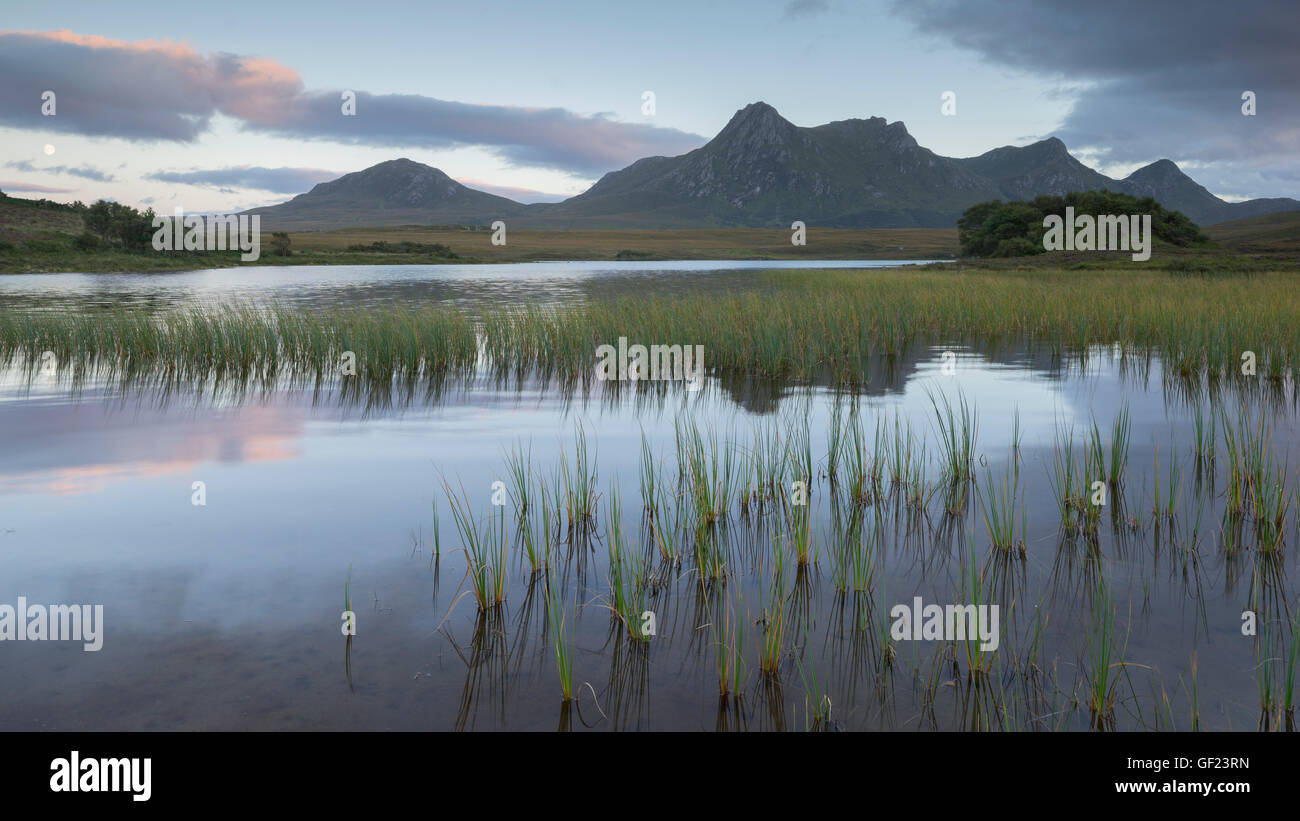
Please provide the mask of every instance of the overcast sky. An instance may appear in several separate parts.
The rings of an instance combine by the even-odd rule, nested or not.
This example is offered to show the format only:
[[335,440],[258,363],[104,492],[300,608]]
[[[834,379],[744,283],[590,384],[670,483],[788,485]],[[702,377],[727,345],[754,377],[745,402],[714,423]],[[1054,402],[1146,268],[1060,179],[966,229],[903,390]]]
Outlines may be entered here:
[[[137,3],[3,0],[0,36],[0,189],[11,194],[69,201],[105,198],[162,209],[225,210],[275,203],[338,175],[401,156],[433,165],[468,185],[530,202],[580,193],[599,176],[644,156],[679,154],[701,145],[747,103],[764,99],[799,126],[868,115],[903,121],[920,144],[951,157],[1058,135],[1078,158],[1115,177],[1165,157],[1225,199],[1300,195],[1300,17],[1294,2],[1141,2],[1110,0],[1053,4],[1023,0],[876,2],[833,0],[630,3],[498,0],[488,4],[369,0],[365,3],[223,2],[142,7]],[[941,114],[943,92],[956,92],[957,116]],[[356,116],[341,112],[343,91],[356,93]],[[1241,95],[1256,94],[1256,116],[1243,116]],[[41,113],[44,91],[55,91],[55,116]],[[655,94],[655,114],[642,114],[644,91]]]

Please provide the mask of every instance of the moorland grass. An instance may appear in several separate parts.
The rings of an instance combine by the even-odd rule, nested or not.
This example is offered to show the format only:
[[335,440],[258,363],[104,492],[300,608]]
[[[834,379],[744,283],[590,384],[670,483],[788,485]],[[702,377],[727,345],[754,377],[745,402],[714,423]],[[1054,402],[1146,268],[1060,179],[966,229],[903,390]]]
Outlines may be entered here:
[[[887,557],[912,550],[913,538],[945,540],[946,520],[937,526],[900,505],[902,489],[949,487],[952,460],[939,450],[913,449],[904,481],[869,503],[858,503],[851,485],[877,455],[852,451],[866,446],[866,425],[855,410],[833,417],[845,428],[835,438],[843,446],[839,488],[826,476],[814,477],[811,497],[770,475],[805,476],[811,451],[800,420],[768,419],[756,425],[753,449],[734,447],[717,423],[701,423],[684,407],[675,421],[677,465],[661,462],[644,437],[641,444],[641,510],[624,513],[621,496],[631,488],[631,477],[607,469],[609,489],[596,493],[596,444],[580,424],[559,448],[553,472],[522,470],[519,480],[531,483],[529,512],[521,516],[522,542],[507,541],[505,504],[476,521],[465,489],[443,482],[467,565],[469,589],[482,613],[498,614],[504,602],[508,546],[547,583],[549,635],[565,699],[572,697],[573,642],[564,606],[567,569],[576,567],[572,595],[605,602],[611,614],[611,635],[644,647],[655,645],[638,627],[643,614],[666,601],[657,597],[673,579],[698,578],[697,618],[688,628],[711,638],[720,698],[729,704],[741,697],[754,655],[764,686],[779,686],[794,662],[819,722],[826,722],[827,704],[807,649],[810,601],[825,574],[837,604],[858,607],[857,625],[873,644],[859,647],[882,689],[896,666],[886,581]],[[1052,660],[1040,660],[1049,613],[1039,616],[1028,648],[984,651],[973,635],[935,651],[929,672],[915,668],[931,718],[945,667],[965,675],[962,692],[993,700],[1007,729],[1022,726],[1021,706],[1067,713],[1081,707],[1096,730],[1163,722],[1170,703],[1144,718],[1130,671],[1155,669],[1127,659],[1127,629],[1121,629],[1113,582],[1094,570],[1054,592],[1067,595],[1059,605],[1079,614],[1083,645],[1074,693],[1062,690]],[[1128,461],[1128,412],[1122,408],[1108,440],[1095,420],[1077,445],[1072,428],[1057,424],[1052,451],[1041,454],[1064,531],[1089,533],[1088,558],[1100,558],[1092,477],[1122,475],[1135,492],[1152,493],[1155,548],[1160,550],[1165,523],[1183,555],[1196,552],[1206,502],[1199,489],[1184,486],[1181,466],[1195,443],[1164,449],[1144,468]],[[1038,480],[1024,471],[1012,452],[996,472],[983,452],[975,462],[980,475],[961,483],[979,502],[960,515],[966,551],[951,553],[958,581],[955,601],[974,606],[1000,602],[1011,608],[1008,558],[1025,555],[1031,512],[1022,488]],[[1270,444],[1268,419],[1243,408],[1225,419],[1225,463],[1236,465],[1243,507],[1238,517],[1225,516],[1223,539],[1257,549],[1260,569],[1278,568],[1296,494],[1283,450]],[[1300,648],[1300,617],[1281,608],[1261,635],[1255,661],[1263,726],[1292,726]],[[738,520],[719,517],[729,474],[777,487],[769,509]],[[1050,689],[1052,704],[1035,688],[1024,705],[1011,703],[1004,683],[1010,674]],[[583,563],[600,544],[609,560],[603,586],[585,581]],[[505,466],[527,462],[532,443],[520,441],[500,454]],[[1194,504],[1197,521],[1188,540],[1172,514],[1186,511]],[[760,609],[749,613],[741,597],[756,574]],[[1192,728],[1200,727],[1195,661],[1190,691]],[[1270,530],[1242,543],[1233,530],[1249,522]],[[901,436],[876,438],[880,450],[908,449]],[[1252,589],[1264,591],[1285,581],[1265,574]],[[1058,560],[1072,553],[1067,539],[1057,546]],[[603,537],[592,532],[598,501]],[[877,430],[883,429],[887,410],[876,409]],[[1019,644],[1010,620],[1002,636]]]
[[338,373],[345,350],[355,352],[357,375],[376,379],[442,375],[474,366],[481,351],[487,365],[504,374],[532,372],[583,385],[595,383],[595,347],[626,337],[632,345],[703,345],[705,367],[710,373],[865,384],[872,357],[897,357],[913,344],[1028,342],[1059,354],[1118,344],[1124,352],[1149,351],[1161,356],[1167,373],[1186,376],[1235,374],[1245,351],[1254,352],[1264,379],[1295,378],[1300,361],[1300,294],[1294,273],[1278,271],[1210,278],[1171,277],[1166,271],[1135,268],[1096,270],[902,270],[762,272],[751,285],[728,294],[636,294],[550,307],[498,308],[481,311],[443,306],[334,310],[231,307],[153,312],[129,309],[74,314],[0,309],[0,360],[37,362],[46,350],[54,353],[60,366],[111,366],[123,371],[158,370],[181,376],[268,375],[287,369],[319,378]]

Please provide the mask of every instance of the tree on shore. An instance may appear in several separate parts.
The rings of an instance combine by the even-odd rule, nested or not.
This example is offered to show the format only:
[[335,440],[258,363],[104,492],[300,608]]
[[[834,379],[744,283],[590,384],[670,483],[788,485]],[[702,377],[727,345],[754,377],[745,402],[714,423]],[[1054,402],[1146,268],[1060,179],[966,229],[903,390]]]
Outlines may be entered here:
[[1075,215],[1152,215],[1152,235],[1162,242],[1182,246],[1207,243],[1209,239],[1194,222],[1181,212],[1165,209],[1151,197],[1137,198],[1130,195],[1108,191],[1072,192],[1063,196],[1043,195],[1029,201],[990,201],[976,204],[966,210],[958,222],[961,251],[964,256],[995,257],[1023,256],[1044,253],[1044,217],[1053,214],[1064,218],[1067,207],[1073,207]]

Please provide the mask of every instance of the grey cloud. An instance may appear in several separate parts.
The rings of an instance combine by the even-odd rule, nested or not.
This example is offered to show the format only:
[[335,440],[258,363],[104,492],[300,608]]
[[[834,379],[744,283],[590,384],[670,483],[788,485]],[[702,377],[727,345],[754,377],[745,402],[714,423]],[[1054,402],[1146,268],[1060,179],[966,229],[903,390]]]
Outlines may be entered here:
[[829,10],[828,0],[791,0],[784,5],[782,19],[790,20],[814,17]]
[[456,180],[466,186],[471,188],[511,199],[517,202],[529,204],[545,202],[549,203],[562,201],[572,195],[555,194],[524,188],[490,184],[467,178],[460,178]]
[[337,178],[340,174],[329,170],[312,168],[243,166],[211,169],[194,169],[186,171],[160,171],[147,175],[146,179],[163,182],[214,187],[228,190],[232,188],[253,189],[279,193],[303,193],[318,183]]
[[274,121],[245,120],[244,129],[303,139],[327,139],[335,142],[440,148],[477,145],[489,147],[514,165],[547,168],[590,175],[621,167],[644,156],[681,154],[700,146],[703,139],[677,130],[613,121],[603,114],[584,116],[559,108],[527,108],[470,104],[414,95],[378,95],[356,91],[356,115],[341,115],[341,91],[305,93],[294,98],[292,107]]
[[[559,108],[532,108],[455,102],[418,95],[374,94],[357,89],[357,115],[343,116],[340,90],[307,90],[295,71],[270,60],[225,53],[202,55],[183,45],[151,42],[125,42],[63,32],[40,33],[0,32],[0,117],[0,125],[139,140],[190,142],[207,132],[217,114],[233,118],[243,129],[291,138],[398,147],[444,148],[481,145],[516,165],[551,168],[587,176],[608,171],[647,155],[684,153],[704,143],[703,138],[674,129],[613,121],[603,114],[583,115]],[[56,92],[57,115],[41,115],[41,95],[46,89]]]
[[[206,130],[216,109],[209,89],[215,77],[211,61],[177,47],[142,48],[123,43],[120,47],[99,47],[100,38],[6,32],[0,35],[0,75],[7,79],[0,87],[0,121],[6,125],[96,136],[190,141]],[[42,115],[42,95],[46,90],[55,92],[56,113],[52,116]]]
[[[1024,0],[911,0],[896,3],[893,13],[914,23],[917,29],[976,53],[991,62],[1052,77],[1073,88],[1074,107],[1054,133],[1073,150],[1091,150],[1104,163],[1146,163],[1162,157],[1225,171],[1240,166],[1274,170],[1262,187],[1270,197],[1295,195],[1292,173],[1300,164],[1300,48],[1300,17],[1293,2],[1264,0],[1224,3],[1213,0],[1150,0],[1141,4],[1116,0],[1092,0],[1087,3],[1050,5]],[[1210,186],[1215,192],[1260,195],[1260,177],[1248,181],[1225,176],[1228,185]],[[1257,116],[1243,116],[1241,94],[1248,89],[1257,95]]]
[[0,181],[0,191],[11,192],[16,191],[46,193],[71,193],[79,189],[71,188],[62,188],[28,183],[8,181]]
[[114,182],[114,176],[89,166],[73,167],[64,165],[45,167],[38,167],[27,161],[9,161],[5,166],[29,173],[63,174],[80,177],[100,182]]

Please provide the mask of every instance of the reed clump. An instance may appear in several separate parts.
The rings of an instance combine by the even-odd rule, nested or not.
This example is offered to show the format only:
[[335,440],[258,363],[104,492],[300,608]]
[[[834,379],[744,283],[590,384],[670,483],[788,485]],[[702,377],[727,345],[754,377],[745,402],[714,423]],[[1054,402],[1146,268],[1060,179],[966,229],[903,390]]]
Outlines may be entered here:
[[866,383],[872,356],[896,357],[912,345],[944,340],[1015,340],[1079,352],[1097,344],[1159,354],[1171,375],[1235,377],[1244,350],[1256,353],[1262,378],[1295,381],[1300,363],[1300,292],[1289,272],[1265,272],[1248,279],[1173,279],[1154,269],[1071,271],[1043,268],[1030,271],[940,270],[774,271],[756,276],[758,286],[729,293],[667,293],[596,298],[576,304],[468,310],[443,305],[336,310],[226,306],[154,312],[138,309],[70,313],[0,310],[0,363],[19,358],[33,366],[49,350],[62,368],[105,368],[125,373],[166,372],[184,377],[271,376],[289,369],[303,377],[337,375],[345,351],[356,354],[356,375],[369,380],[422,378],[466,371],[478,364],[501,374],[537,373],[570,384],[593,385],[597,347],[625,337],[636,344],[701,345],[708,373],[805,380],[826,378],[847,385]]

